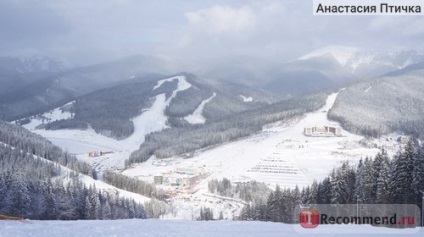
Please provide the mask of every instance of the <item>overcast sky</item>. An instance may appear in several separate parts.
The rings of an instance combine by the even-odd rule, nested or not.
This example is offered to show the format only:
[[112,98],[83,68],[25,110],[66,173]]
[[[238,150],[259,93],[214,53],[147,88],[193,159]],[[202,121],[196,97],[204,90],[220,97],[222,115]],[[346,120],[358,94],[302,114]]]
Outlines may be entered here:
[[187,0],[46,0],[0,0],[0,49],[3,55],[19,52],[38,51],[57,56],[68,58],[71,62],[81,65],[116,59],[135,54],[159,55],[182,59],[203,61],[214,60],[224,57],[256,57],[282,61],[299,56],[311,50],[328,45],[343,45],[377,50],[405,48],[420,48],[424,39],[424,17],[388,16],[369,17],[325,16],[312,16],[312,1],[303,0]]

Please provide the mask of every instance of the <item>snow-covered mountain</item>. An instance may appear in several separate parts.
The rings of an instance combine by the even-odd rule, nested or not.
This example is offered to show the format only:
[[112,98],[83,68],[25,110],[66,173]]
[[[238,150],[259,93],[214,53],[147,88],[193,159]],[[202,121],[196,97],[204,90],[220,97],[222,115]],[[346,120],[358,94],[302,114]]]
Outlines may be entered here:
[[398,70],[410,65],[420,62],[424,60],[424,54],[421,52],[413,50],[403,50],[371,51],[361,50],[357,48],[340,46],[328,46],[311,52],[299,58],[301,60],[309,60],[313,58],[328,58],[335,59],[340,65],[342,67],[359,79],[366,78],[370,78],[384,74],[388,72]]
[[15,93],[14,91],[35,82],[39,80],[70,69],[74,66],[65,59],[51,56],[38,52],[31,52],[29,53],[17,53],[9,55],[0,56],[0,82],[2,85],[0,89],[0,94],[10,92]]
[[0,70],[5,71],[24,74],[22,73],[49,73],[60,72],[68,70],[74,67],[70,62],[65,59],[56,57],[49,56],[44,54],[16,54],[18,55],[0,56]]
[[265,88],[276,93],[280,93],[291,96],[304,94],[328,88],[340,87],[358,80],[363,80],[372,79],[390,72],[404,68],[410,65],[424,61],[424,53],[414,50],[394,51],[369,51],[351,47],[339,46],[328,46],[313,51],[271,70],[267,77],[272,79],[265,85]]
[[[157,57],[142,56],[138,55],[120,60],[72,69],[61,73],[57,73],[28,83],[24,83],[18,88],[13,87],[2,94],[0,92],[0,105],[2,109],[0,112],[0,119],[7,120],[13,120],[49,110],[58,106],[79,96],[101,89],[122,83],[129,80],[150,80],[156,78],[158,73],[170,74],[171,70],[168,67],[169,63],[164,62],[164,59]],[[11,77],[7,76],[6,79]]]
[[424,122],[422,117],[424,108],[424,83],[423,79],[424,73],[424,63],[411,65],[398,71],[389,73],[382,77],[372,80],[361,82],[348,86],[345,90],[341,91],[335,105],[329,114],[330,118],[340,121],[345,128],[352,132],[365,134],[369,136],[376,136],[393,132],[403,133],[420,137],[424,137]]
[[[67,129],[85,129],[89,126],[99,133],[117,139],[126,139],[136,131],[137,122],[134,118],[142,114],[144,117],[154,110],[153,117],[139,123],[149,127],[153,123],[162,122],[159,130],[168,127],[182,127],[192,124],[200,124],[226,117],[232,114],[247,110],[261,107],[277,101],[276,97],[264,91],[231,83],[211,82],[200,79],[191,74],[184,73],[180,75],[166,79],[144,81],[132,81],[116,86],[90,93],[84,96],[79,97],[74,101],[52,111],[31,119],[36,122],[26,126],[31,129],[38,127],[50,130]],[[146,127],[145,132],[150,129]],[[98,120],[99,116],[103,119]]]

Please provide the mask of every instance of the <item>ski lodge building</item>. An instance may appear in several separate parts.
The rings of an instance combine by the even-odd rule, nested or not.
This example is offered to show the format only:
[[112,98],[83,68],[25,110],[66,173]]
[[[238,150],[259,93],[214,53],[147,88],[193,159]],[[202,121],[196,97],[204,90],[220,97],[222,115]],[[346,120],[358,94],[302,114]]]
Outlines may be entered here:
[[323,126],[305,127],[303,132],[305,136],[342,136],[341,133],[341,128],[338,126],[333,126],[325,125]]

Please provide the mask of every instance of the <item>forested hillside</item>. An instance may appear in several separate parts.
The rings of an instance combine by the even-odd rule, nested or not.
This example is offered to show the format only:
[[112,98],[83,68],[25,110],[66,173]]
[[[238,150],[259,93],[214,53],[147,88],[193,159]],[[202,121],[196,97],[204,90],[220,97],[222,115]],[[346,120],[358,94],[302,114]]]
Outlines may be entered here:
[[16,88],[0,95],[0,120],[12,121],[48,111],[64,104],[81,96],[98,90],[116,85],[125,83],[130,80],[137,81],[146,81],[160,78],[157,73],[170,73],[168,66],[161,58],[138,55],[134,55],[120,60],[71,69],[66,71],[49,75]]
[[329,118],[338,121],[347,130],[353,133],[376,137],[391,132],[398,132],[414,136],[420,138],[424,138],[424,119],[421,112],[424,111],[424,71],[421,66],[421,70],[402,71],[377,79],[356,84],[348,87],[340,92],[333,107],[329,112]]
[[[91,169],[87,164],[79,162],[75,158],[63,152],[40,136],[31,133],[20,127],[3,122],[0,123],[0,214],[24,218],[50,220],[104,219],[137,218],[145,218],[146,214],[142,205],[138,204],[134,200],[118,198],[105,193],[101,193],[94,187],[88,187],[79,181],[78,176],[79,172],[91,174]],[[64,182],[61,165],[65,165],[74,170],[68,173],[69,182]]]
[[30,132],[24,128],[17,125],[10,124],[6,122],[0,121],[0,142],[33,155],[41,157],[59,164],[67,167],[73,170],[87,175],[92,176],[92,172],[91,167],[87,164],[83,162],[79,161],[73,156],[69,154],[62,151],[59,147],[55,146],[49,141],[41,136]]
[[[86,129],[89,125],[98,133],[117,139],[124,139],[131,135],[134,131],[134,125],[131,119],[139,115],[146,109],[151,107],[155,96],[164,93],[168,99],[173,91],[177,89],[178,81],[174,80],[164,82],[160,87],[153,89],[159,81],[155,80],[147,81],[131,82],[97,91],[81,97],[77,98],[70,108],[63,108],[74,115],[72,118],[64,119],[51,122],[42,127],[49,130],[68,129]],[[188,89],[179,91],[166,108],[164,113],[168,118],[168,125],[172,127],[185,127],[191,125],[183,118],[192,114],[201,103],[215,94],[214,98],[204,106],[202,115],[208,120],[218,120],[235,113],[263,106],[278,100],[276,97],[269,93],[255,89],[238,85],[205,81],[191,74],[183,73],[187,82],[191,85]],[[251,98],[252,101],[247,102],[243,101],[242,95]]]
[[262,130],[262,127],[266,124],[278,121],[287,121],[308,112],[316,110],[325,105],[326,94],[322,93],[300,98],[281,102],[259,108],[255,110],[251,110],[232,115],[224,119],[211,122],[204,125],[194,125],[182,128],[172,128],[150,134],[146,136],[146,141],[141,145],[139,150],[133,152],[126,164],[127,166],[134,163],[144,162],[153,155],[159,158],[165,158],[177,155],[188,154],[200,149],[234,140],[243,137],[251,135]]

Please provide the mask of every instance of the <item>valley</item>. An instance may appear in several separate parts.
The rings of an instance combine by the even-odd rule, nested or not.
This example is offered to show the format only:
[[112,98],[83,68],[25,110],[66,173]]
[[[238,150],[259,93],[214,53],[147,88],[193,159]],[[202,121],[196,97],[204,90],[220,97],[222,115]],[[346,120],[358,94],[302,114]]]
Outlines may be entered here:
[[[177,80],[177,86],[168,97],[163,93],[152,97],[152,106],[146,109],[138,116],[132,119],[134,126],[134,133],[127,138],[118,140],[96,133],[93,129],[79,130],[64,129],[60,130],[36,129],[44,120],[35,117],[24,127],[47,138],[54,144],[76,155],[78,159],[89,163],[98,173],[100,178],[103,171],[110,170],[151,183],[156,183],[157,187],[165,191],[168,197],[167,201],[172,211],[161,217],[165,219],[192,219],[199,215],[200,207],[211,207],[214,211],[214,217],[223,214],[224,219],[232,219],[238,216],[245,203],[240,199],[232,199],[209,193],[208,182],[214,179],[220,180],[226,178],[235,183],[248,183],[254,181],[266,184],[269,188],[274,188],[278,185],[284,188],[304,187],[312,184],[313,180],[322,180],[334,168],[346,160],[355,165],[362,158],[375,156],[383,146],[393,155],[401,145],[387,136],[376,139],[366,139],[362,136],[352,134],[341,128],[337,122],[328,120],[327,113],[332,108],[339,93],[329,94],[323,107],[313,112],[294,117],[288,121],[271,123],[264,126],[261,132],[245,138],[200,150],[189,156],[176,156],[168,158],[158,158],[153,156],[146,162],[125,167],[125,159],[144,142],[145,135],[168,128],[165,112],[166,108],[179,93],[191,87],[183,75],[158,81],[153,91],[159,88],[164,82]],[[203,122],[202,113],[204,105],[214,99],[215,95],[206,99],[194,110],[193,114],[184,118],[194,123]],[[59,119],[72,118],[72,113],[62,111],[58,108],[41,116],[50,122]],[[306,134],[306,129],[319,130],[332,127],[334,132],[324,131]],[[97,151],[98,155],[89,155],[93,151]]]

